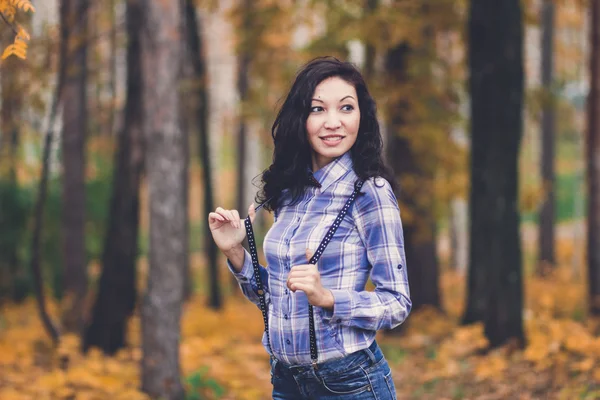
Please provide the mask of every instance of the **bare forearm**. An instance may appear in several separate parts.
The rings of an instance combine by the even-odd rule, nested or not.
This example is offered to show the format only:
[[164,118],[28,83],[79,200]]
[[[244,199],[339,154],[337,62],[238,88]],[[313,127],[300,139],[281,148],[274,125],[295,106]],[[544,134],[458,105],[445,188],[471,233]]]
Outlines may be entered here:
[[227,251],[223,251],[224,254],[230,262],[232,266],[237,273],[241,272],[245,259],[245,252],[243,246],[239,246]]

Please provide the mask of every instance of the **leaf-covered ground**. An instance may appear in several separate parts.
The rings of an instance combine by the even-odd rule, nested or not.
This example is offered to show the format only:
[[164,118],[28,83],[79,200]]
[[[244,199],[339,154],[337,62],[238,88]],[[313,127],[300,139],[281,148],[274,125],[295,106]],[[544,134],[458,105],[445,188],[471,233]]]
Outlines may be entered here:
[[[528,343],[523,351],[509,345],[489,353],[482,352],[486,345],[480,325],[461,327],[457,324],[464,300],[464,279],[454,273],[444,273],[442,281],[446,316],[428,309],[410,316],[405,335],[398,337],[379,336],[379,341],[393,369],[399,399],[600,399],[600,341],[597,324],[585,319],[584,284],[573,282],[566,271],[561,270],[546,279],[527,279],[525,321]],[[53,350],[41,327],[33,301],[20,305],[3,305],[0,316],[0,399],[90,399],[133,400],[146,398],[139,390],[139,364],[140,356],[138,319],[131,322],[132,345],[113,357],[104,357],[99,351],[92,351],[85,357],[78,352],[78,339],[72,336],[64,337],[59,348]],[[183,372],[190,389],[189,398],[254,399],[270,399],[270,383],[267,357],[259,342],[262,329],[260,313],[255,307],[238,296],[228,298],[223,312],[212,312],[204,306],[206,299],[198,295],[185,306],[182,328],[181,360]]]

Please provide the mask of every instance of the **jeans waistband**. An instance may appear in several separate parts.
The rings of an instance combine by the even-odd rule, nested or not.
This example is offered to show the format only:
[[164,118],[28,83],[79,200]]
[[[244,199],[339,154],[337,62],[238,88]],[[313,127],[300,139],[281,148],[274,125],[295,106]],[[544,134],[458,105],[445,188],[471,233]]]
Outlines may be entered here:
[[369,358],[374,364],[376,361],[375,354],[379,349],[378,343],[374,340],[368,348],[357,351],[346,356],[346,357],[329,360],[316,364],[316,369],[312,364],[296,365],[290,365],[278,360],[273,359],[277,364],[295,374],[301,373],[315,369],[320,370],[326,370],[331,368],[335,368],[334,366],[342,360],[346,359],[350,357],[361,357],[361,356]]

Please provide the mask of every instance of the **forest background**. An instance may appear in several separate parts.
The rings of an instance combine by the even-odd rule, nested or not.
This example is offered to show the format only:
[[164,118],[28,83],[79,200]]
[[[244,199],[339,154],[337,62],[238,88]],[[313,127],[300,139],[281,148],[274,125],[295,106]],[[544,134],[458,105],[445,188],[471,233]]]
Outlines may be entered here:
[[[246,210],[258,190],[259,174],[270,164],[273,147],[270,128],[278,107],[300,65],[317,56],[331,55],[353,62],[361,69],[377,102],[388,161],[402,189],[397,193],[403,220],[413,312],[400,328],[377,336],[390,363],[400,399],[600,399],[600,181],[600,79],[600,0],[300,0],[101,0],[0,0],[2,58],[0,81],[0,399],[264,399],[270,397],[269,360],[259,341],[263,330],[260,311],[242,297],[207,231],[207,213],[218,206]],[[262,212],[255,226],[259,248],[273,216]]]

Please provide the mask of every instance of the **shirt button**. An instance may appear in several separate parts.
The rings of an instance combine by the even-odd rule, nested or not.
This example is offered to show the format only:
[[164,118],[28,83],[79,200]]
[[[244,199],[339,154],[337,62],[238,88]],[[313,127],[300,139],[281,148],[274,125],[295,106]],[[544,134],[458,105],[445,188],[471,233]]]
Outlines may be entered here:
[[286,320],[288,319],[288,315],[286,313],[284,316],[285,321]]
[[286,339],[286,344],[289,345],[291,344],[291,341],[288,339]]
[[285,289],[284,292],[287,296],[288,293],[288,289]]
[[398,264],[397,268],[400,269],[402,269],[402,264]]

